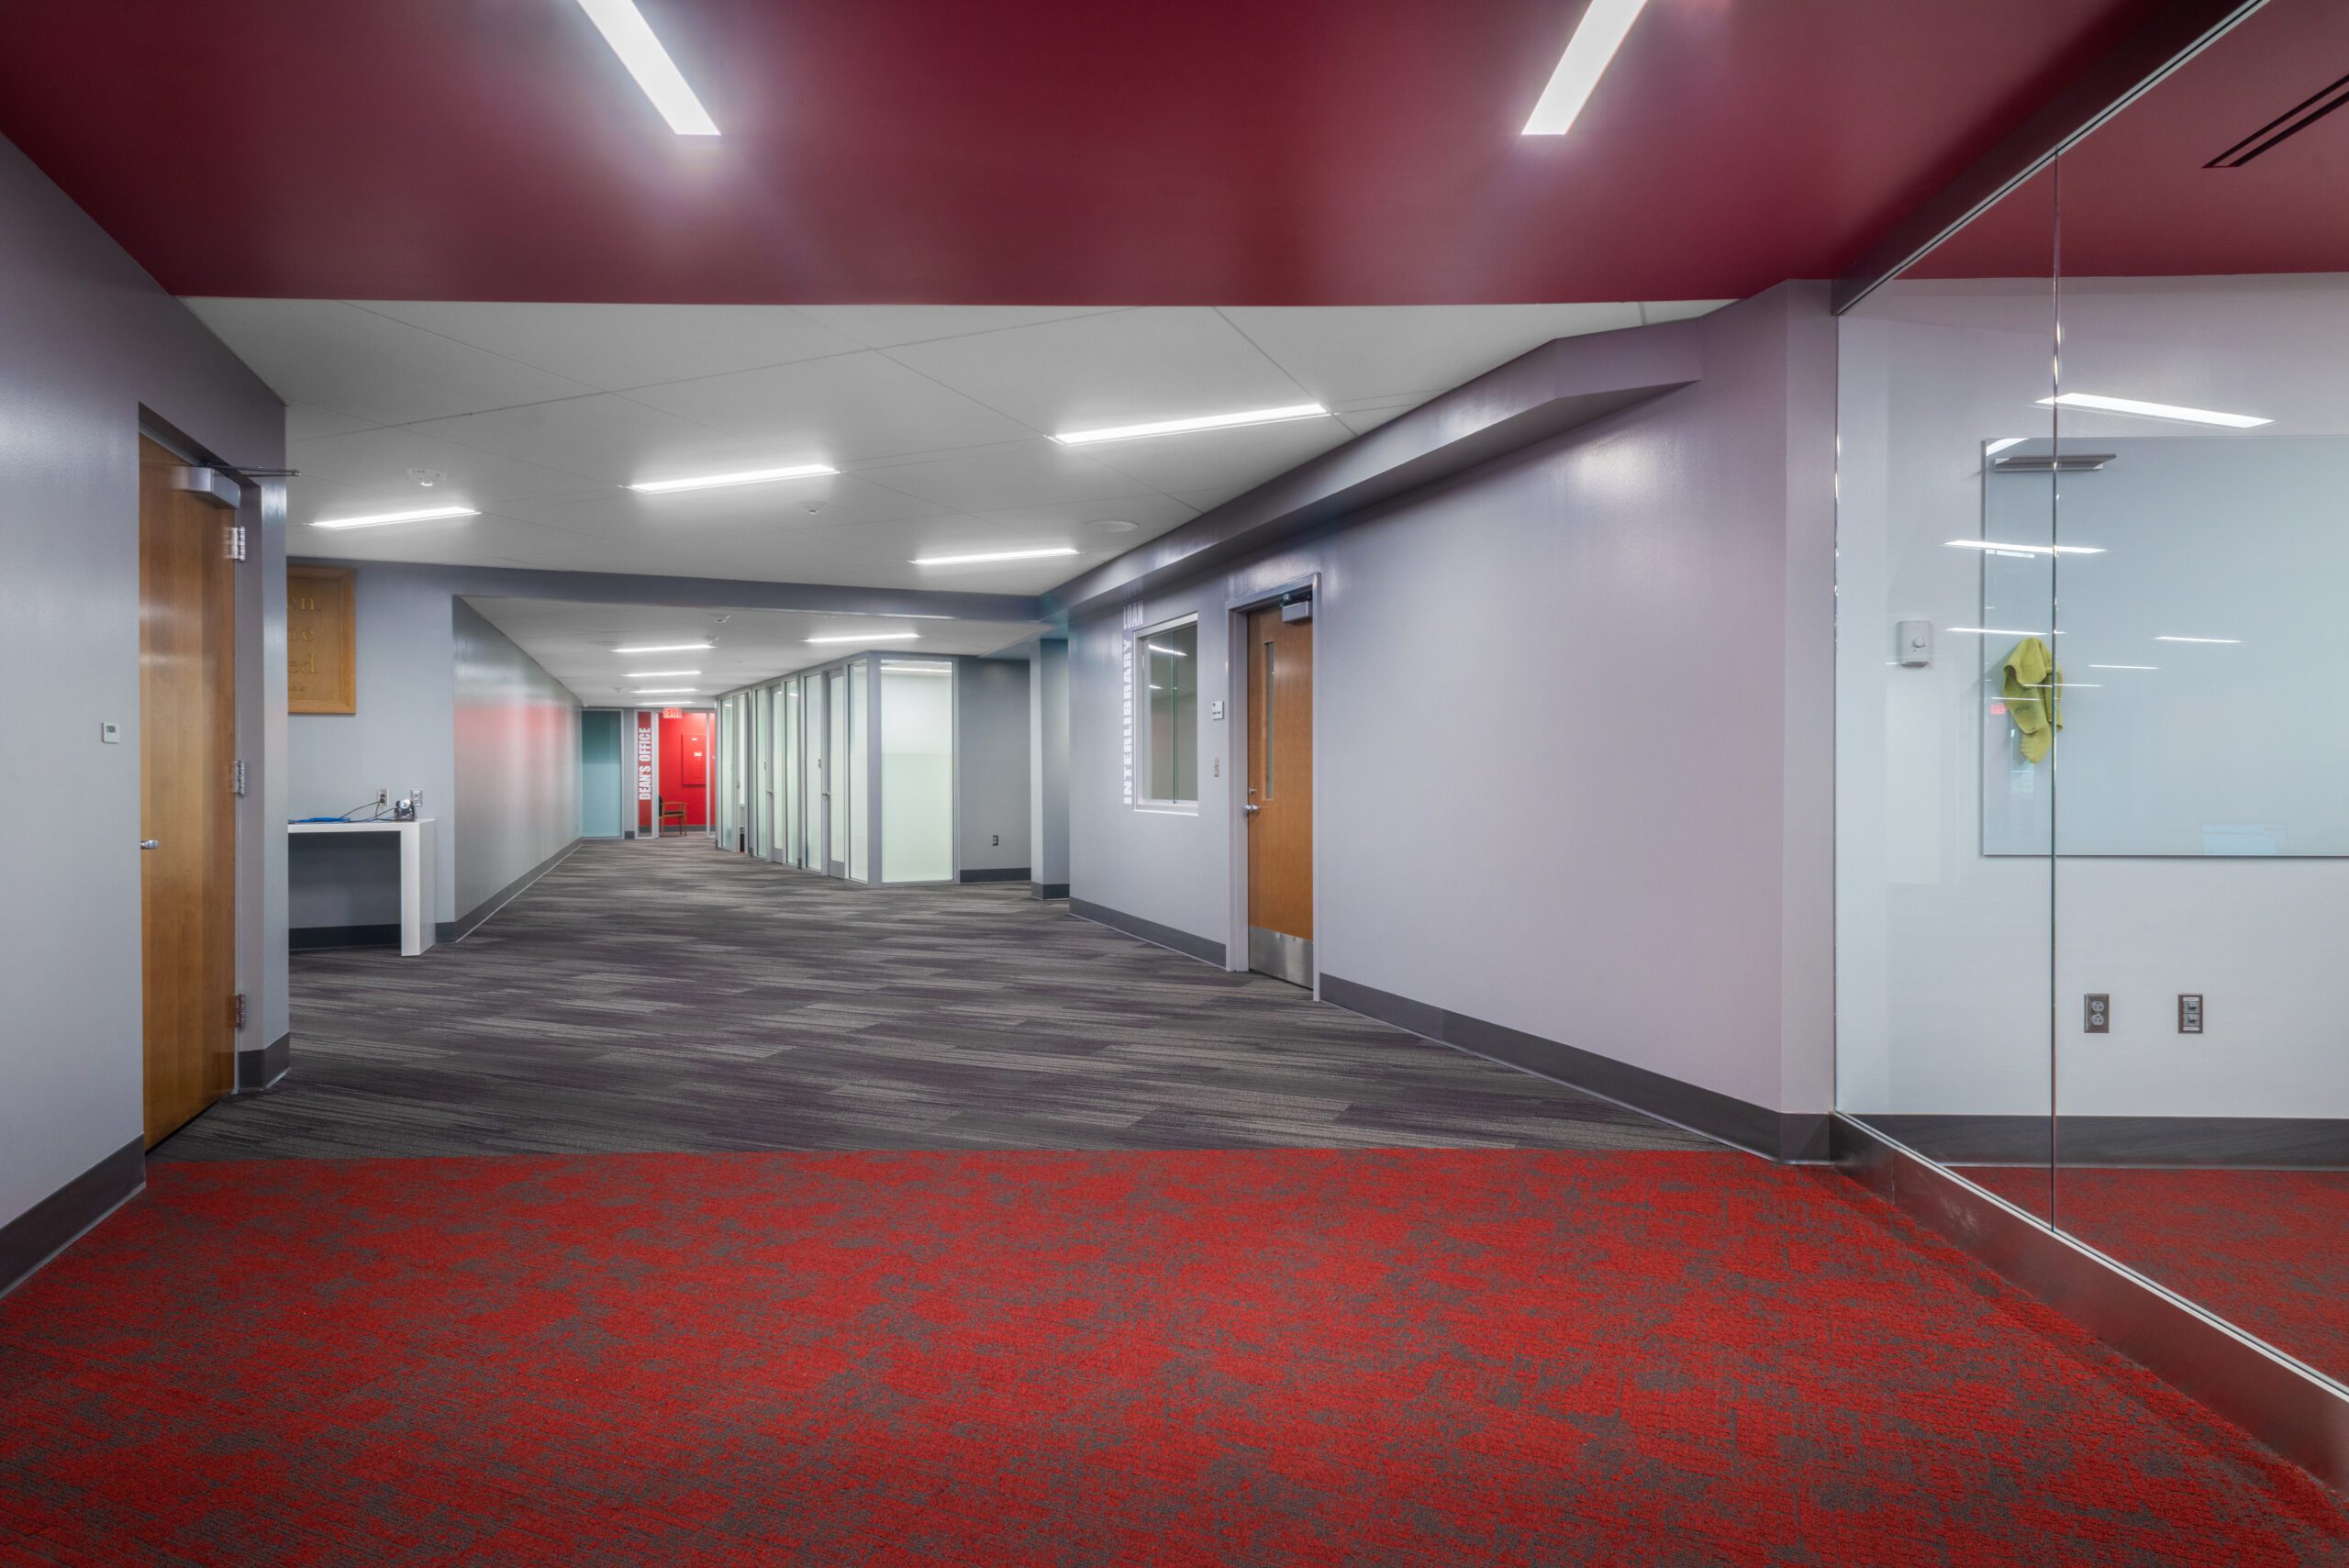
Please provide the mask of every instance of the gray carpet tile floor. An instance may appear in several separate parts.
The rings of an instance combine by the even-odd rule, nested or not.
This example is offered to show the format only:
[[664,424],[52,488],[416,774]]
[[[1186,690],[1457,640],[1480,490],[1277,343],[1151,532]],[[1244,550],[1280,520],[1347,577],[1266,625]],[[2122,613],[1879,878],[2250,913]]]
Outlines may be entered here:
[[722,853],[700,840],[585,844],[464,940],[406,960],[385,949],[300,952],[292,959],[292,1071],[273,1089],[218,1104],[154,1151],[161,1159],[774,1150],[1516,1147],[1588,1150],[1720,1149],[1709,1140],[1568,1088],[1360,1018],[1267,977],[1225,973],[1035,901],[1022,884],[874,890]]

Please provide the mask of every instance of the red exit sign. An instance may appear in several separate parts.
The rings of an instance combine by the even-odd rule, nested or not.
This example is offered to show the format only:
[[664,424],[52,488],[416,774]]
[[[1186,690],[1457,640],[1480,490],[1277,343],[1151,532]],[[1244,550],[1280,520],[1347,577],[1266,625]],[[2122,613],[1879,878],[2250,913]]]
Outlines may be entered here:
[[682,717],[682,709],[675,707],[669,707],[662,710],[663,718],[676,719]]

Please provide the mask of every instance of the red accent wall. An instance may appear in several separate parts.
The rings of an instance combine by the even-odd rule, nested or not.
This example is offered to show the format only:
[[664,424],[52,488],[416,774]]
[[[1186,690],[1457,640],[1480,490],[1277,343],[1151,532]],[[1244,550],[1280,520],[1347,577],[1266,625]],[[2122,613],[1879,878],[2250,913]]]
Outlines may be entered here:
[[695,710],[676,718],[660,718],[661,792],[662,803],[678,802],[685,806],[685,825],[696,828],[708,826],[711,725],[712,714]]

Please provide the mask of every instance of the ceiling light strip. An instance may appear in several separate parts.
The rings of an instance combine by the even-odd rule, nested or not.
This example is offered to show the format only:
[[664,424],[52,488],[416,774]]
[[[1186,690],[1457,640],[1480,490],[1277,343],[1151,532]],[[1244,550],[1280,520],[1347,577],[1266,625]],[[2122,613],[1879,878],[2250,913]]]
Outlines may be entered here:
[[2273,423],[2271,418],[2087,393],[2069,393],[2037,400],[2039,406],[2087,410],[2235,428],[2252,428]]
[[773,482],[797,478],[833,475],[840,472],[834,467],[822,463],[807,463],[783,467],[635,483],[627,487],[642,494],[661,494]]
[[1329,417],[1330,411],[1317,402],[1121,426],[1056,432],[1052,439],[1064,445],[1082,445]]
[[1563,136],[1572,128],[1642,8],[1645,0],[1591,0],[1520,134],[1531,136]]
[[918,639],[919,633],[912,631],[875,631],[847,635],[830,635],[806,639],[807,642],[811,645],[858,643],[884,640],[903,640]]
[[1017,561],[1075,555],[1079,552],[1073,547],[1047,548],[913,559],[910,563],[918,566],[938,566]]
[[444,506],[332,519],[316,519],[311,526],[328,529],[357,528],[401,523],[454,519],[479,516],[477,509],[461,506]]
[[720,132],[632,0],[579,0],[580,6],[674,133],[682,136],[718,137]]

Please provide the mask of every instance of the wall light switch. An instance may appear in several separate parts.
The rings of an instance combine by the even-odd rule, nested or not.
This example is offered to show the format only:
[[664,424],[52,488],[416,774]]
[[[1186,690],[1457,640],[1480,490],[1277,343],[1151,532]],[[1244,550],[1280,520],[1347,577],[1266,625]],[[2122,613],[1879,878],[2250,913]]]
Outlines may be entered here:
[[1220,720],[1224,718],[1225,703],[1221,700],[1212,700],[1209,705],[1209,717],[1211,720]]
[[1898,662],[1902,666],[1916,667],[1930,665],[1932,658],[1932,622],[1922,619],[1908,619],[1898,622],[1897,631],[1897,650]]
[[121,740],[120,725],[115,722],[101,722],[101,742],[106,744],[119,744]]

